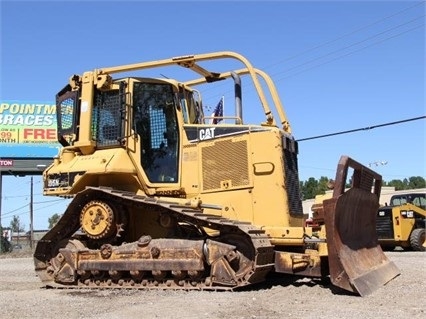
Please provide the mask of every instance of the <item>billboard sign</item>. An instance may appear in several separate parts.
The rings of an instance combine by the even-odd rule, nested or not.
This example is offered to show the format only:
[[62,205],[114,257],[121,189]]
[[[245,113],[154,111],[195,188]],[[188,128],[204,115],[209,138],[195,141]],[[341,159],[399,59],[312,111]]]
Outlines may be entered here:
[[57,141],[57,134],[56,107],[54,103],[48,102],[0,101],[0,158],[51,158],[57,155],[61,146]]

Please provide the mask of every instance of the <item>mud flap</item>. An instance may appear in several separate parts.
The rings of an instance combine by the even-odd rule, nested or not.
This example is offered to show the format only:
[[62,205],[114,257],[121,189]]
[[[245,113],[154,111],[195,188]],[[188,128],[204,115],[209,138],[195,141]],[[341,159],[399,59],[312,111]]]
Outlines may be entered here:
[[[334,189],[332,198],[323,202],[328,252],[330,279],[334,286],[365,296],[370,294],[400,274],[399,269],[384,254],[379,244],[376,229],[376,216],[379,205],[379,199],[382,180],[380,175],[348,157],[342,156],[338,165]],[[353,169],[352,184],[351,188],[345,192],[345,185],[349,167]]]

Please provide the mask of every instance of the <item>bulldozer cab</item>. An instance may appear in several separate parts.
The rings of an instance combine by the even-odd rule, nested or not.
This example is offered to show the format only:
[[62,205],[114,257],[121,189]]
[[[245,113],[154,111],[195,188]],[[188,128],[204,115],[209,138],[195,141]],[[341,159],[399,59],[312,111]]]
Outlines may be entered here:
[[[177,183],[179,176],[179,157],[181,144],[180,140],[181,136],[180,124],[201,124],[203,120],[203,113],[198,92],[177,84],[172,81],[137,78],[127,78],[120,80],[113,84],[111,90],[94,90],[93,106],[91,106],[90,143],[97,149],[120,147],[125,145],[130,133],[139,141],[141,165],[150,183]],[[63,146],[81,145],[80,122],[86,120],[80,116],[88,116],[85,112],[86,102],[81,102],[79,91],[72,91],[69,85],[57,94],[58,138]],[[131,103],[132,106],[129,110],[127,101]],[[130,95],[132,101],[128,101]]]
[[390,200],[390,206],[400,206],[409,203],[414,205],[423,209],[426,209],[426,194],[424,193],[407,193],[409,194],[405,194],[393,195]]

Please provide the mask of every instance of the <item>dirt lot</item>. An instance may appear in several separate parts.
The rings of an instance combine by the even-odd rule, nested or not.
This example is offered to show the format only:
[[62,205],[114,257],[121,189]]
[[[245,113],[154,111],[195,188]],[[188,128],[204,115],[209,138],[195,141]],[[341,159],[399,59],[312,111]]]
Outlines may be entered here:
[[64,290],[43,288],[33,270],[32,258],[23,256],[12,258],[0,258],[0,307],[3,318],[190,318],[204,319],[221,318],[322,318],[335,319],[352,318],[426,318],[426,312],[426,253],[418,252],[402,252],[397,251],[385,253],[401,269],[401,275],[371,295],[363,298],[338,292],[330,286],[325,286],[305,278],[295,280],[291,277],[258,286],[250,290],[237,292],[192,292],[172,291]]

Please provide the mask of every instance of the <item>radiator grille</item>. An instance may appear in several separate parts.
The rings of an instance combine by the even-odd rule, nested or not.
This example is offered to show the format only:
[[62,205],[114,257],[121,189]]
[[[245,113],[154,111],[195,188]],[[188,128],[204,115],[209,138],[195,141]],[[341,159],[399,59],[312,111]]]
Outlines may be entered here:
[[284,150],[285,160],[286,187],[288,195],[290,214],[294,215],[298,215],[303,214],[303,210],[302,205],[299,179],[298,176],[297,159],[297,155],[287,150]]
[[376,226],[377,234],[379,239],[393,239],[394,237],[393,232],[392,212],[389,208],[389,210],[383,210],[383,209],[379,211],[376,222]]
[[242,187],[250,184],[248,168],[247,141],[234,141],[230,140],[218,141],[211,145],[203,147],[201,152],[202,160],[202,170],[203,190],[206,191],[221,189],[225,183],[228,189]]
[[298,147],[297,142],[287,136],[283,136],[283,150],[285,170],[285,180],[288,197],[290,214],[293,215],[303,215],[303,209],[302,205],[299,179],[298,172],[298,166],[297,159]]

